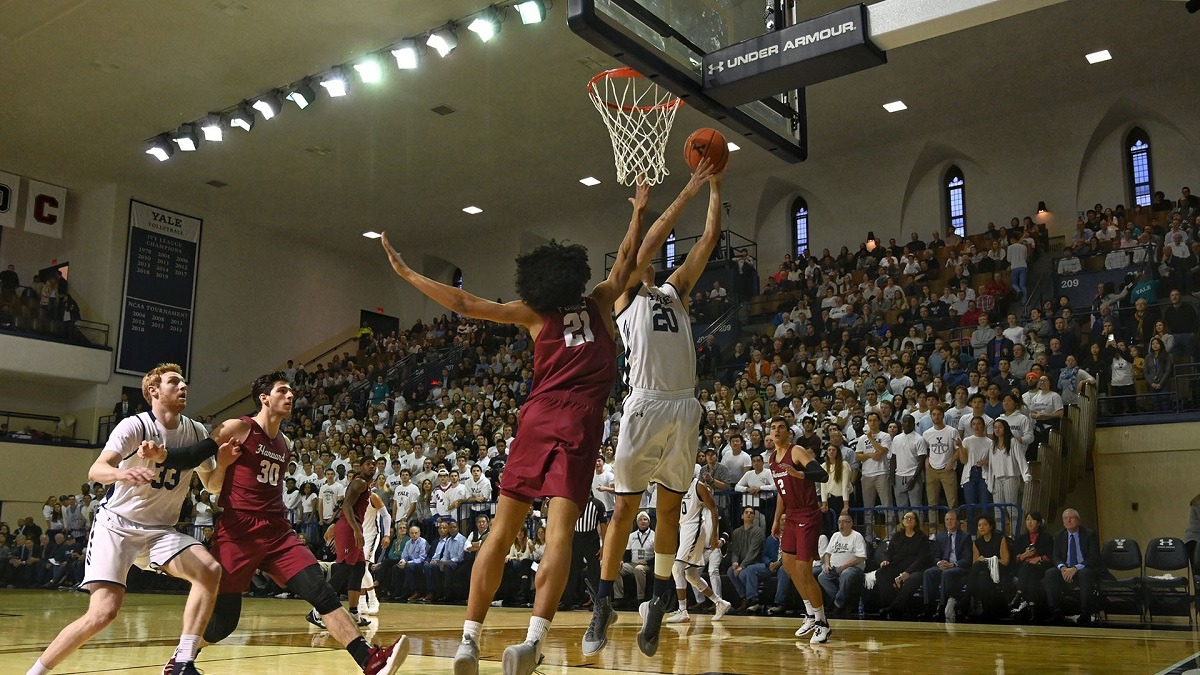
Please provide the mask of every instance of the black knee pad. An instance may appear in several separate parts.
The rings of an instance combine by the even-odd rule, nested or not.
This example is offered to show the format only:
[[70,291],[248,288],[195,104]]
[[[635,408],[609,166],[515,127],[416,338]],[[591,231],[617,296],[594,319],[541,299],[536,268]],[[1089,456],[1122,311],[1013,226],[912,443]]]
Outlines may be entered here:
[[214,609],[204,633],[203,639],[210,644],[217,643],[229,636],[236,628],[239,623],[242,600],[241,594],[237,593],[218,594],[215,602]]
[[290,592],[305,600],[317,610],[318,614],[323,615],[328,614],[340,608],[341,604],[336,593],[324,577],[318,565],[312,565],[302,570],[287,581],[287,587]]
[[366,568],[366,562],[353,565],[342,563],[334,563],[331,570],[330,585],[334,591],[340,593],[343,589],[347,592],[360,592],[361,584]]

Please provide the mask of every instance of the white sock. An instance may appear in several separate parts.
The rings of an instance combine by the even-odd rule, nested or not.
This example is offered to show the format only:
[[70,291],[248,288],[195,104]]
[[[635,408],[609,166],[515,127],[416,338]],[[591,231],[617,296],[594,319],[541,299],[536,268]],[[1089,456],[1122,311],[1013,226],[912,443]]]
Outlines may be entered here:
[[27,675],[47,675],[51,672],[50,669],[42,665],[42,664],[39,658],[27,672]]
[[550,624],[550,620],[535,616],[531,616],[530,622],[527,634],[526,642],[541,642],[545,637],[548,631]]
[[826,616],[823,604],[821,607],[815,609],[815,617],[816,621],[821,622],[826,622]]
[[808,617],[815,618],[816,610],[812,604],[808,600],[804,600],[804,605],[806,609],[806,613]]
[[194,661],[201,638],[199,635],[182,634],[179,643],[174,655],[177,663],[185,663]]
[[367,600],[369,604],[377,603],[377,598],[376,593],[374,589],[367,592]]
[[468,639],[477,643],[479,642],[482,626],[481,622],[467,620],[464,622],[463,633],[463,637],[464,641]]

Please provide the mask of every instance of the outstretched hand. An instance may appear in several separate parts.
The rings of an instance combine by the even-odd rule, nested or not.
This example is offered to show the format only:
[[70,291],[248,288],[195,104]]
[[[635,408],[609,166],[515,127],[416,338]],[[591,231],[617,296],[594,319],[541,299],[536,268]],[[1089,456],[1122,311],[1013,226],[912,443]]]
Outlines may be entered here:
[[397,274],[401,274],[410,269],[398,252],[390,245],[386,232],[380,238],[381,244],[385,251],[393,268]]
[[141,459],[153,462],[161,462],[166,456],[165,448],[153,441],[147,440],[140,444],[137,454]]
[[242,455],[242,447],[240,442],[233,438],[220,445],[216,458],[218,467],[227,467],[233,464]]
[[691,176],[683,192],[689,197],[695,196],[703,185],[712,177],[716,175],[711,158],[705,157],[700,162]]
[[636,185],[635,196],[629,199],[635,211],[643,211],[647,208],[650,189],[649,183],[640,182]]

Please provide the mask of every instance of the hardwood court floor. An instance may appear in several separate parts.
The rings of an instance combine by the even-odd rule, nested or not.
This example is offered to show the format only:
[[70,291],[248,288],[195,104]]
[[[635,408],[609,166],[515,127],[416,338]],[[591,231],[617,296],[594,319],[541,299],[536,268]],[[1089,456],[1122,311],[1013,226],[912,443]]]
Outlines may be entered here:
[[[633,641],[639,621],[635,612],[624,612],[609,634],[613,640],[603,654],[584,659],[578,645],[591,613],[562,613],[552,627],[541,672],[548,674],[690,673],[768,675],[779,673],[996,673],[1159,673],[1200,651],[1200,634],[1183,631],[1057,628],[835,620],[830,643],[816,647],[793,637],[797,618],[731,617],[714,625],[707,616],[693,617],[692,623],[664,627],[659,654],[653,659],[642,656]],[[327,635],[303,621],[307,605],[300,601],[247,598],[239,630],[222,644],[205,649],[198,664],[207,675],[325,674],[358,672],[348,657]],[[111,627],[57,668],[54,673],[159,673],[177,643],[183,595],[128,595],[121,614]],[[0,591],[0,673],[22,675],[61,627],[76,618],[86,607],[87,596],[79,593],[40,591]],[[463,607],[384,604],[372,633],[378,642],[406,632],[411,640],[411,653],[402,673],[447,673],[460,634]],[[481,674],[499,673],[502,648],[525,637],[529,609],[492,609],[482,642]]]

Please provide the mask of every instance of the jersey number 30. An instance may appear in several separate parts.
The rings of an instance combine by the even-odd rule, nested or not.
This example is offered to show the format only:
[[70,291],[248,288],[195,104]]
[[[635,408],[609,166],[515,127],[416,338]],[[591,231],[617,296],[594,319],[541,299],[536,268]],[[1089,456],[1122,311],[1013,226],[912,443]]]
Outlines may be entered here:
[[280,471],[280,465],[274,462],[267,460],[261,460],[261,471],[257,478],[258,482],[275,486],[279,485]]
[[588,343],[594,342],[594,335],[590,326],[590,317],[587,311],[569,313],[563,316],[564,328],[564,340],[567,347],[576,347]]

